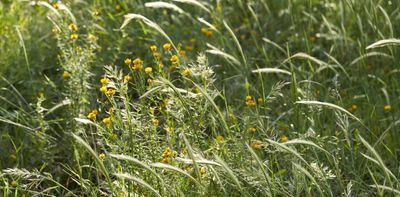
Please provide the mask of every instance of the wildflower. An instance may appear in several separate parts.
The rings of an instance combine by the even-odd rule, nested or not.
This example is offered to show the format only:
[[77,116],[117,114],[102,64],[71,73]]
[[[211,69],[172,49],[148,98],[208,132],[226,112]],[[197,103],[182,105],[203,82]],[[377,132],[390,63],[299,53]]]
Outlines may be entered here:
[[162,157],[165,158],[170,157],[172,152],[170,148],[168,147],[166,148],[165,148],[162,154]]
[[71,23],[71,25],[70,23],[68,27],[70,31],[75,32],[79,29],[78,28],[76,24],[75,23]]
[[124,62],[126,65],[130,65],[132,62],[133,61],[129,58],[126,58],[124,61]]
[[255,142],[250,145],[252,149],[257,150],[258,151],[262,149],[262,142],[258,140],[255,141]]
[[145,71],[146,74],[148,74],[152,73],[152,68],[150,67],[146,67],[144,71]]
[[160,53],[156,52],[155,53],[154,51],[153,56],[157,61],[161,60],[162,56]]
[[89,33],[88,36],[89,41],[93,42],[97,41],[98,37],[94,35]]
[[385,111],[390,111],[392,107],[390,106],[392,105],[385,105],[384,108]]
[[111,106],[108,110],[108,111],[110,114],[114,112],[115,109],[112,107]]
[[152,123],[154,126],[158,126],[159,124],[159,120],[155,118],[153,120],[152,118]]
[[177,55],[172,55],[172,58],[171,56],[170,61],[174,63],[178,61],[179,59]]
[[59,9],[59,4],[58,3],[54,3],[53,6],[55,9]]
[[157,50],[157,46],[155,45],[151,45],[150,48],[152,52],[156,52]]
[[53,29],[52,27],[52,31],[55,35],[56,34],[60,33],[60,30],[58,28],[54,27]]
[[44,92],[38,92],[38,97],[43,98],[44,98],[45,94],[44,96]]
[[248,127],[247,132],[252,134],[256,133],[257,129],[256,131],[256,128],[252,127],[250,128],[249,129]]
[[219,142],[224,142],[225,139],[224,138],[222,135],[218,135],[217,137],[216,135],[216,140]]
[[14,180],[11,182],[11,186],[13,187],[17,187],[18,186],[18,182]]
[[163,46],[164,49],[169,51],[170,49],[171,51],[171,46],[173,46],[169,43],[165,43]]
[[168,158],[163,158],[161,162],[167,164],[170,162],[170,158],[166,157]]
[[164,68],[164,65],[160,63],[159,65],[158,63],[158,69],[160,70]]
[[188,68],[187,68],[182,71],[182,75],[185,77],[190,77],[192,74],[191,70]]
[[103,86],[107,85],[109,83],[109,79],[105,78],[102,78],[100,81]]
[[68,71],[64,71],[62,75],[63,80],[64,79],[66,79],[70,78],[71,75],[70,74]]
[[120,11],[121,9],[121,5],[117,4],[115,7],[116,12],[117,11]]
[[108,90],[104,93],[108,96],[111,97],[115,95],[116,91],[115,89],[111,88],[107,89]]
[[188,51],[192,51],[193,50],[193,46],[191,45],[187,45],[186,47],[185,45],[185,49]]
[[211,37],[213,34],[213,32],[204,27],[202,28],[201,29],[201,33],[204,33],[202,34],[208,37]]
[[152,85],[153,81],[150,77],[148,80],[147,78],[147,83],[148,85]]
[[280,141],[283,142],[283,143],[288,141],[289,139],[286,135],[282,135],[280,138]]
[[102,160],[104,160],[106,156],[104,153],[100,153],[99,155],[99,159]]
[[180,50],[179,53],[180,56],[185,56],[186,55],[186,51],[182,50]]
[[107,91],[107,87],[106,86],[102,86],[99,90],[104,93],[108,92]]
[[201,175],[207,174],[206,173],[206,168],[205,167],[201,167],[199,171]]
[[139,71],[141,70],[143,65],[143,61],[139,58],[136,58],[132,63],[134,64],[133,68],[135,71]]
[[172,72],[176,70],[177,66],[176,64],[172,64],[170,68],[171,73]]
[[17,156],[15,154],[11,154],[10,153],[9,158],[12,162],[15,162],[17,160]]
[[96,120],[96,118],[98,113],[99,112],[95,109],[91,111],[87,116],[88,119],[92,120]]
[[348,108],[348,111],[352,113],[353,112],[357,110],[358,106],[354,104],[352,106]]
[[124,77],[124,81],[127,82],[132,80],[132,77],[129,75],[125,75]]
[[70,37],[71,40],[77,40],[79,36],[77,35],[79,34],[74,34],[76,33],[70,35]]
[[256,103],[251,96],[246,96],[246,101],[245,102],[247,106],[251,107],[256,105]]
[[103,118],[102,122],[106,125],[108,126],[111,125],[112,121],[110,117],[106,117],[108,118]]
[[264,103],[264,99],[261,97],[260,96],[257,100],[258,103],[260,104]]

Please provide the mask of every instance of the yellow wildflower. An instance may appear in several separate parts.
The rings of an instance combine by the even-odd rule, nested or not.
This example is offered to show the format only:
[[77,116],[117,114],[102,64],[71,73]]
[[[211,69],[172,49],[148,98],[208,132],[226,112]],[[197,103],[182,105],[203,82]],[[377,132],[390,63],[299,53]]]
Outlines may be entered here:
[[281,142],[286,142],[290,139],[285,135],[282,135],[280,138]]
[[178,61],[179,59],[177,55],[172,55],[172,58],[171,56],[170,61],[174,63]]
[[153,56],[157,61],[161,60],[162,56],[160,53],[156,52],[155,53],[154,51]]
[[107,85],[109,83],[109,79],[105,78],[102,78],[100,81],[103,86]]
[[108,118],[103,118],[102,122],[106,125],[108,126],[111,125],[112,121],[110,117],[106,117]]
[[104,153],[100,153],[99,155],[99,159],[102,160],[104,160],[106,156]]
[[207,174],[206,173],[206,168],[205,167],[201,167],[199,171],[201,175]]
[[152,52],[156,52],[157,50],[157,46],[155,45],[151,45],[150,48]]
[[147,83],[148,85],[152,85],[153,81],[150,77],[148,80],[147,78]]
[[261,150],[263,146],[261,141],[257,140],[255,142],[250,145],[252,149],[257,150],[257,151]]
[[78,28],[76,24],[75,23],[71,23],[71,25],[70,23],[68,27],[70,31],[75,32],[79,29]]
[[107,87],[106,86],[102,86],[99,90],[104,93],[108,92],[107,91]]
[[129,75],[125,75],[124,77],[124,81],[127,82],[132,80],[132,77]]
[[159,124],[159,120],[155,118],[153,120],[152,118],[152,123],[154,126],[158,126]]
[[177,66],[176,64],[172,64],[170,68],[171,73],[172,72],[176,70]]
[[132,62],[133,61],[129,58],[126,58],[124,61],[124,62],[126,65],[130,65]]
[[260,96],[257,100],[258,103],[260,104],[264,103],[264,99],[261,97]]
[[88,36],[89,41],[93,42],[97,41],[98,37],[94,35],[89,33]]
[[96,109],[92,110],[87,116],[87,118],[92,120],[96,120],[96,119],[98,112]]
[[385,111],[390,111],[392,109],[391,105],[385,105],[384,108]]
[[144,71],[145,71],[146,74],[148,74],[152,73],[152,67],[146,67]]
[[171,50],[172,45],[169,43],[165,43],[163,46],[164,49],[169,51],[170,50]]
[[166,157],[168,158],[163,158],[161,162],[167,164],[170,162],[170,158]]
[[12,162],[15,162],[17,160],[17,156],[15,154],[11,154],[10,153],[9,158]]
[[66,79],[70,78],[71,75],[70,74],[68,71],[64,71],[62,75],[63,80],[64,79]]
[[248,132],[252,134],[256,133],[257,129],[253,127],[249,128],[248,127],[247,132]]
[[14,187],[14,188],[18,186],[18,182],[14,180],[11,182],[11,186]]
[[135,71],[139,71],[141,70],[143,65],[143,61],[139,58],[136,58],[132,63],[134,64],[133,68]]
[[72,34],[71,33],[70,38],[72,40],[77,40],[79,38],[78,34],[74,34],[76,33]]
[[186,51],[182,50],[179,51],[180,56],[185,56],[186,55]]
[[216,140],[219,142],[224,142],[225,139],[224,138],[222,135],[218,135],[217,137],[216,135]]
[[247,106],[251,107],[256,105],[256,103],[251,96],[246,96],[246,101],[245,102]]
[[105,94],[110,97],[114,96],[116,92],[116,90],[112,88],[111,88],[107,89],[107,90]]
[[53,6],[55,9],[59,9],[59,4],[58,3],[54,3]]
[[188,68],[187,68],[182,71],[182,75],[185,77],[190,77],[192,74],[191,70]]
[[162,154],[162,157],[165,158],[171,156],[172,151],[171,150],[168,146],[167,148],[165,148]]

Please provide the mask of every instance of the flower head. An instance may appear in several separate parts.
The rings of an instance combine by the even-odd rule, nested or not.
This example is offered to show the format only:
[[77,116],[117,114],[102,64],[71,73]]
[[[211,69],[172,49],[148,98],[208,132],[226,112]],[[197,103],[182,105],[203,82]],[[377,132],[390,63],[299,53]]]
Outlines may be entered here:
[[287,142],[289,139],[286,135],[282,135],[280,138],[280,141],[283,142]]
[[156,52],[157,50],[157,46],[156,45],[152,45],[151,44],[150,49],[152,52]]
[[95,109],[91,111],[87,116],[88,119],[92,120],[96,120],[96,118],[98,113],[99,112]]
[[250,128],[249,129],[248,127],[247,132],[252,134],[256,133],[257,129],[253,127]]
[[59,7],[60,7],[58,3],[54,3],[53,6],[55,9],[59,9]]
[[108,88],[106,92],[104,93],[108,96],[111,97],[115,95],[116,91],[116,90],[112,88]]
[[250,96],[246,96],[246,101],[245,102],[247,106],[251,107],[256,105],[256,103],[252,97]]
[[108,92],[107,91],[107,87],[106,86],[102,86],[99,90],[104,93]]
[[127,82],[132,80],[132,77],[129,75],[125,75],[124,77],[124,81]]
[[261,141],[257,140],[255,142],[250,145],[252,149],[257,150],[258,151],[262,149],[263,145]]
[[106,156],[104,153],[100,153],[99,155],[99,159],[102,160],[104,160]]
[[133,60],[133,62],[132,62],[134,66],[133,65],[133,69],[136,71],[140,71],[141,70],[143,65],[143,61],[139,58],[135,58],[137,59]]
[[224,142],[225,139],[224,138],[222,135],[218,135],[217,137],[216,135],[216,140],[219,142]]
[[170,50],[171,50],[172,45],[169,43],[165,43],[163,46],[164,49],[169,51]]
[[73,40],[77,40],[79,38],[78,34],[74,33],[70,35],[70,39]]
[[112,121],[110,117],[105,117],[107,118],[103,118],[102,122],[106,125],[108,126],[111,125]]
[[79,29],[78,28],[76,24],[75,23],[71,23],[71,25],[70,23],[68,27],[70,31],[75,32]]
[[162,56],[160,53],[156,52],[154,52],[153,55],[154,59],[158,61],[161,60]]
[[126,65],[130,65],[132,62],[133,61],[129,58],[126,58],[124,61],[124,62]]
[[176,63],[179,59],[177,55],[172,55],[170,59],[171,62]]
[[103,86],[107,85],[109,83],[109,79],[105,78],[102,78],[100,81]]
[[70,73],[68,71],[64,71],[62,75],[63,80],[64,79],[67,79],[71,77]]
[[182,75],[185,77],[190,77],[192,74],[191,70],[188,68],[187,68],[182,71]]
[[385,105],[384,108],[385,111],[390,111],[392,107],[390,106],[392,105]]
[[146,74],[148,74],[152,73],[152,67],[146,67],[144,71],[145,71]]

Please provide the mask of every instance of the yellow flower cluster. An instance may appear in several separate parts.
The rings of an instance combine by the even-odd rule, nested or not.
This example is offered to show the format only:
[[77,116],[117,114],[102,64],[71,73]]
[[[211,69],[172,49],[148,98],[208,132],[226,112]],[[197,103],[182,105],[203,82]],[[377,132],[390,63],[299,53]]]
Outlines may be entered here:
[[200,31],[201,31],[202,34],[208,37],[211,37],[213,34],[214,33],[207,28],[206,27],[202,27]]
[[289,139],[286,135],[282,135],[280,138],[280,141],[283,142],[283,143],[288,141]]
[[163,152],[162,155],[163,159],[162,160],[163,163],[168,163],[170,162],[170,158],[172,157],[176,157],[177,154],[176,151],[172,151],[168,146]]
[[132,61],[133,65],[133,69],[136,71],[140,71],[141,70],[143,66],[143,62],[140,58],[136,58],[136,59]]
[[78,31],[78,28],[76,24],[75,23],[71,23],[68,27],[70,31],[74,32]]
[[92,120],[96,120],[96,118],[98,113],[99,112],[95,109],[91,111],[87,116],[88,119]]
[[261,141],[257,140],[255,142],[250,145],[252,149],[259,151],[260,150],[263,148],[263,145]]
[[252,97],[253,96],[246,96],[246,101],[245,102],[247,106],[252,107],[256,105],[256,103]]
[[105,117],[107,118],[103,118],[102,122],[106,125],[108,126],[112,124],[112,122],[111,117]]
[[257,130],[256,128],[252,127],[250,128],[248,128],[247,131],[248,133],[255,134]]

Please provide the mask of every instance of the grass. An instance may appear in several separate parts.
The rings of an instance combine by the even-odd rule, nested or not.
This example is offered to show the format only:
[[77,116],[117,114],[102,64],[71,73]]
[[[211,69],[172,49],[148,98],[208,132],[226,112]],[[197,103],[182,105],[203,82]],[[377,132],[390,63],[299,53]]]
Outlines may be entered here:
[[400,192],[399,149],[400,87],[399,80],[399,42],[400,3],[395,1],[367,0],[363,1],[345,0],[285,0],[279,1],[221,0],[111,1],[29,1],[7,0],[0,3],[0,173],[0,195],[5,196],[231,196],[398,196]]

